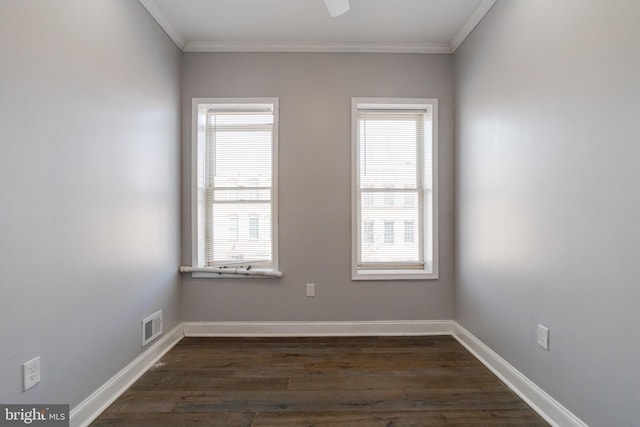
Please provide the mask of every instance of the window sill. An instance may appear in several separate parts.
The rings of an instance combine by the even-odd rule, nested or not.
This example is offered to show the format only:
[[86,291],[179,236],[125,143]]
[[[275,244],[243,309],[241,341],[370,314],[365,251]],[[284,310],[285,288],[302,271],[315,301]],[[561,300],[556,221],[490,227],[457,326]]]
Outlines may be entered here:
[[193,278],[222,279],[276,279],[282,277],[283,275],[282,271],[261,269],[253,269],[249,270],[241,268],[235,269],[228,269],[228,272],[215,268],[197,267],[183,266],[178,270],[182,273],[191,273]]
[[422,270],[357,270],[352,275],[352,280],[357,281],[404,280],[433,280],[438,279],[438,274],[429,272]]

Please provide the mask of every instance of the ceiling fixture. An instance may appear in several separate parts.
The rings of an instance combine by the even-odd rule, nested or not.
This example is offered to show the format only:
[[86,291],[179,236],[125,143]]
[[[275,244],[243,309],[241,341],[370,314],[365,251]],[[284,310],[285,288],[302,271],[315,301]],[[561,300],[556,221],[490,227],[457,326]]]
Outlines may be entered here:
[[350,7],[349,0],[324,0],[329,13],[332,17],[336,17],[341,15],[349,11]]

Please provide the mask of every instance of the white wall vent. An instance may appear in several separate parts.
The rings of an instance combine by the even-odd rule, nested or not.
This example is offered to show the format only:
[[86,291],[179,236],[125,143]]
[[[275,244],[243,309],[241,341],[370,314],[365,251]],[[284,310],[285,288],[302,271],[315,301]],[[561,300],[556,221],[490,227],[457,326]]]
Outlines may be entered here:
[[160,310],[155,313],[142,320],[142,346],[144,346],[155,339],[162,334],[163,326],[162,314],[162,310]]

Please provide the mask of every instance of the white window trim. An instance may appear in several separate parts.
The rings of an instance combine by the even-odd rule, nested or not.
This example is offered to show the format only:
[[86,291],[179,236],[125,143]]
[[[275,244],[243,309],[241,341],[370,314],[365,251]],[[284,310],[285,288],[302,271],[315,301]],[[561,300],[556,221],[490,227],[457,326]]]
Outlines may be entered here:
[[[438,152],[438,99],[432,98],[352,98],[351,113],[351,205],[352,219],[351,225],[352,237],[352,280],[421,280],[438,279],[439,275],[438,267],[439,263],[438,245]],[[357,118],[358,108],[381,108],[382,104],[384,108],[411,109],[418,109],[428,107],[432,109],[432,198],[431,239],[432,253],[431,262],[425,261],[424,269],[390,270],[366,270],[358,268],[358,250],[360,235],[358,224],[359,201],[357,188],[358,182],[358,161]],[[427,225],[423,231],[425,235],[425,247],[429,239]]]
[[[279,270],[278,229],[278,180],[279,102],[279,98],[193,98],[192,102],[191,147],[191,216],[192,228],[191,232],[192,246],[192,266],[194,270],[200,270],[192,272],[192,278],[222,278],[245,279],[279,277],[283,273]],[[204,261],[204,240],[199,226],[201,213],[199,204],[198,183],[198,125],[199,107],[204,104],[223,104],[240,106],[244,104],[273,104],[273,115],[274,119],[272,149],[272,213],[272,266],[268,268],[253,268],[257,275],[233,274],[222,274],[218,271],[203,271]],[[272,275],[266,276],[259,273],[275,273]]]

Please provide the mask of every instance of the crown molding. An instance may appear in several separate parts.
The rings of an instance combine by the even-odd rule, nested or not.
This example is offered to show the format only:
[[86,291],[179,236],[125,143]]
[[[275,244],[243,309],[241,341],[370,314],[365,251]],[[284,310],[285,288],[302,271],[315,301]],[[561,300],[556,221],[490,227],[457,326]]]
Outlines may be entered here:
[[454,53],[469,35],[495,3],[497,0],[482,0],[478,6],[467,20],[458,33],[454,36],[449,45],[451,53]]
[[314,53],[328,52],[361,53],[424,53],[447,54],[452,53],[448,44],[442,43],[394,43],[360,42],[351,43],[347,42],[332,43],[316,42],[307,42],[303,43],[293,42],[220,42],[198,41],[187,41],[182,51],[187,52],[291,52]]
[[170,19],[168,19],[164,13],[158,8],[153,0],[139,0],[139,1],[151,16],[171,39],[179,49],[184,51],[186,41],[182,33],[175,28]]
[[205,41],[188,41],[172,22],[157,6],[154,0],[138,0],[142,5],[182,52],[290,52],[313,53],[333,52],[354,53],[415,53],[438,54],[450,54],[455,52],[495,3],[497,0],[482,0],[460,30],[449,43],[396,43],[374,42],[293,42],[289,41],[277,42],[243,42],[235,41],[227,42]]

